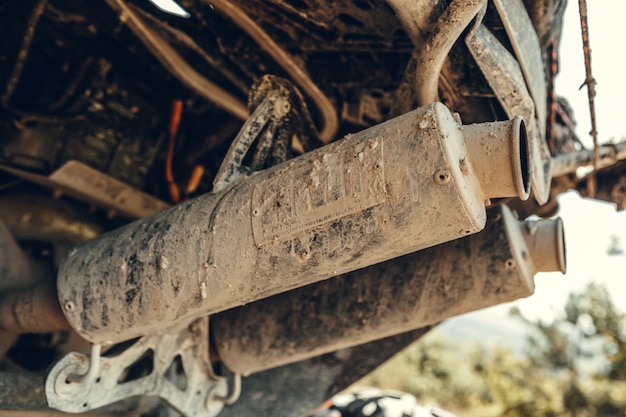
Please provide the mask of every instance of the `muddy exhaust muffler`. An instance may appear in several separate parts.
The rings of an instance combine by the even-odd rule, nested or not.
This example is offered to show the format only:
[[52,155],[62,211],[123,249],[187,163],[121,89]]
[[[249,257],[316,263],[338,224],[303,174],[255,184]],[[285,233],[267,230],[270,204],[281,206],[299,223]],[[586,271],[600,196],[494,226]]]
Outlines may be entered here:
[[231,308],[478,232],[484,228],[486,220],[485,206],[490,198],[509,197],[527,198],[529,193],[529,154],[524,123],[520,117],[510,121],[461,126],[443,104],[435,103],[373,127],[244,179],[217,193],[202,196],[82,244],[70,251],[60,268],[58,276],[59,300],[69,323],[83,337],[94,343],[119,342]]
[[505,205],[493,209],[488,226],[480,233],[318,283],[211,316],[212,339],[219,358],[234,372],[245,375],[295,362],[438,323],[452,316],[529,296],[535,291],[533,277],[536,272],[559,271],[565,273],[565,252],[561,219],[519,222]]

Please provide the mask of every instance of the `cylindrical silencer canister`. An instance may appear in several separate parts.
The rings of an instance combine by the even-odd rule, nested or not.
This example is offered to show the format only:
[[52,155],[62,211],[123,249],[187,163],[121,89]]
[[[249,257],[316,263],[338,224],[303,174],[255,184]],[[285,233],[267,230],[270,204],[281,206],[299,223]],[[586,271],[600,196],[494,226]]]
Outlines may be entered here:
[[94,343],[118,342],[173,326],[183,325],[196,318],[231,308],[480,231],[486,222],[485,202],[490,198],[515,196],[525,199],[529,195],[528,148],[524,124],[521,119],[462,127],[444,105],[435,103],[368,129],[264,171],[258,172],[217,193],[207,194],[133,223],[75,247],[61,264],[58,276],[59,301],[70,324],[81,336]]
[[398,258],[341,276],[252,303],[211,317],[212,338],[220,359],[233,371],[244,375],[302,360],[434,324],[453,316],[531,295],[534,290],[533,275],[538,272],[555,271],[565,272],[565,252],[561,219],[519,222],[506,206],[496,206],[486,228],[480,233]]

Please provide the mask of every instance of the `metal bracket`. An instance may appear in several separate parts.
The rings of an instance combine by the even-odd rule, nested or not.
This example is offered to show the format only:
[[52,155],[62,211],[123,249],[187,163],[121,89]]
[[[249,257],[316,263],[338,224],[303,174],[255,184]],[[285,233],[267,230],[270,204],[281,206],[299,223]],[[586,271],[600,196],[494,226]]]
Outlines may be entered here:
[[[249,93],[249,103],[251,115],[246,121],[233,141],[213,182],[213,192],[219,191],[241,178],[245,177],[256,171],[284,162],[288,159],[288,148],[304,153],[321,144],[304,99],[298,90],[287,80],[271,75],[264,75],[252,87]],[[243,160],[256,140],[256,148],[252,154],[250,166],[242,166]]]
[[209,358],[208,333],[208,318],[202,318],[181,329],[160,332],[156,334],[139,338],[131,345],[120,352],[116,345],[101,357],[98,344],[93,347],[91,357],[77,353],[70,353],[55,364],[45,379],[45,395],[50,407],[61,411],[75,413],[90,411],[135,396],[155,396],[160,398],[185,417],[202,416],[213,417],[221,411],[228,397],[227,379],[214,375]]
[[[484,25],[478,19],[475,25],[465,38],[465,42],[471,54],[474,58],[490,86],[510,119],[518,115],[523,117],[527,125],[531,148],[531,173],[532,191],[538,203],[545,204],[549,196],[552,164],[544,138],[543,131],[545,124],[545,111],[537,109],[545,107],[545,87],[542,94],[536,91],[537,97],[543,97],[544,102],[540,103],[533,100],[533,96],[524,77],[523,68],[520,63],[527,63],[524,59],[517,60]],[[535,52],[532,43],[528,42],[531,52]],[[508,16],[503,14],[503,20]]]
[[28,181],[35,183],[53,190],[56,195],[66,194],[79,200],[107,210],[111,214],[118,214],[129,219],[139,219],[169,208],[170,205],[156,198],[87,165],[78,161],[70,160],[48,176],[39,175],[23,170],[0,164],[0,171],[4,171]]
[[493,0],[506,31],[527,84],[530,93],[534,100],[535,107],[541,138],[544,139],[544,128],[546,120],[546,100],[547,96],[541,46],[532,22],[522,0]]

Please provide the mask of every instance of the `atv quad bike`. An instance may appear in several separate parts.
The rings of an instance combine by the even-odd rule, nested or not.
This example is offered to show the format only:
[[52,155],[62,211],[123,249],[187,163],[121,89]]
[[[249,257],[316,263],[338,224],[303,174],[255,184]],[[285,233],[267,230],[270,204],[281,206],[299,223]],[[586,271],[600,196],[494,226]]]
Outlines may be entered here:
[[[448,317],[532,294],[536,271],[565,271],[562,225],[556,214],[556,195],[569,189],[616,203],[621,210],[626,204],[626,146],[620,144],[587,151],[577,142],[567,104],[553,90],[564,0],[182,0],[172,13],[143,0],[30,0],[0,3],[0,359],[0,411],[0,415],[83,413],[98,415],[192,416],[299,415],[345,388]],[[591,177],[577,177],[577,168],[595,164]]]

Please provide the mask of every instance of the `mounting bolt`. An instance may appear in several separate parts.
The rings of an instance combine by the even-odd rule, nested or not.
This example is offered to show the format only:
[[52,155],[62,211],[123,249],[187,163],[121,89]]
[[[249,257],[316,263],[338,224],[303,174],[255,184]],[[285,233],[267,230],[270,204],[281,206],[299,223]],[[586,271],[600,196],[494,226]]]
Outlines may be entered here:
[[470,164],[467,157],[465,157],[459,161],[459,167],[461,172],[465,175],[469,175],[470,171]]
[[449,182],[450,180],[450,173],[446,170],[440,170],[435,173],[434,178],[435,183],[439,185],[443,185]]
[[514,260],[513,259],[509,259],[505,261],[505,269],[507,270],[511,270],[515,268],[516,264]]

